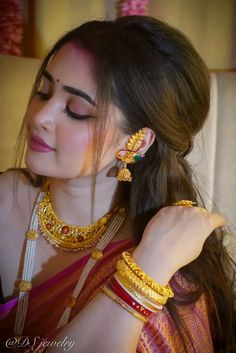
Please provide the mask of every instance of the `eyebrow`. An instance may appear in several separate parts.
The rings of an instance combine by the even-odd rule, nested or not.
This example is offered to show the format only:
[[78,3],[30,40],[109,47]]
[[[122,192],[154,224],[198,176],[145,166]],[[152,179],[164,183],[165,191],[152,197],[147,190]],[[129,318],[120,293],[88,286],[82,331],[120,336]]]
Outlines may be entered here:
[[[94,100],[85,92],[77,88],[72,87],[65,85],[63,85],[63,90],[74,95],[76,95],[84,99],[93,106],[96,106],[96,104]],[[54,83],[54,79],[50,73],[46,70],[43,72],[43,76],[45,76],[50,82]]]

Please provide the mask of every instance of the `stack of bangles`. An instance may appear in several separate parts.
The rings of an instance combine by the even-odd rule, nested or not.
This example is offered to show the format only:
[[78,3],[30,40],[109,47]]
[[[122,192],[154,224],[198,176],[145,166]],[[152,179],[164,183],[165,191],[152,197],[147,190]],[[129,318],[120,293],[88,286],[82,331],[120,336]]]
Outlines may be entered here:
[[145,323],[148,317],[148,316],[162,309],[168,299],[174,296],[174,294],[170,286],[163,287],[146,274],[135,262],[131,254],[127,252],[122,252],[122,259],[118,260],[117,265],[117,270],[113,276],[102,286],[102,291],[115,302],[121,306],[133,315]]

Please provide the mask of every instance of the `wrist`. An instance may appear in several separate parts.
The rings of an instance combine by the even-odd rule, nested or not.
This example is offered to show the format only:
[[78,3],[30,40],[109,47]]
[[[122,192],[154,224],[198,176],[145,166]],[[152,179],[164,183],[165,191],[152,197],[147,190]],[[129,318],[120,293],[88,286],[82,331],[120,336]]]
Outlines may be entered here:
[[134,251],[132,255],[134,259],[144,272],[148,274],[153,280],[157,282],[163,286],[166,286],[175,272],[176,272],[172,267],[172,263],[167,257],[165,252],[155,250],[155,255],[153,256],[146,250],[144,245],[139,244]]

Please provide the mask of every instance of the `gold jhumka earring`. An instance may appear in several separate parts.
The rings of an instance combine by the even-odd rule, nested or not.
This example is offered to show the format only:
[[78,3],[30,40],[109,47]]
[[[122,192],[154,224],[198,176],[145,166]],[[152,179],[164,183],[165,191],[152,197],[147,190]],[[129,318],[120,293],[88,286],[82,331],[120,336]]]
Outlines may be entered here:
[[[137,153],[144,139],[146,132],[146,128],[143,128],[137,132],[133,135],[131,136],[126,145],[127,150],[122,150],[117,152],[115,157],[123,162],[123,166],[122,167],[118,173],[117,178],[120,181],[127,181],[131,182],[132,178],[130,170],[127,168],[127,164],[133,164],[141,160],[143,156],[139,153]],[[125,152],[124,156],[121,152]]]

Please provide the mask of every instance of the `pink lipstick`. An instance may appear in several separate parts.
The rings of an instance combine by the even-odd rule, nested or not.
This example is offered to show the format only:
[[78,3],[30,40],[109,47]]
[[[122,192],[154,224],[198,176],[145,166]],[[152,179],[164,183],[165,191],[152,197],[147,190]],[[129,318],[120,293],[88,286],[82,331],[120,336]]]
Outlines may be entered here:
[[28,144],[31,149],[37,152],[48,152],[55,151],[55,148],[52,147],[47,144],[43,139],[38,136],[31,134],[30,137],[29,142]]

